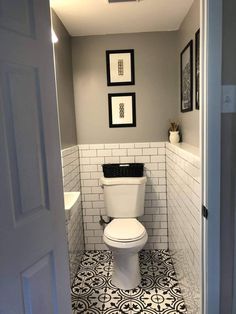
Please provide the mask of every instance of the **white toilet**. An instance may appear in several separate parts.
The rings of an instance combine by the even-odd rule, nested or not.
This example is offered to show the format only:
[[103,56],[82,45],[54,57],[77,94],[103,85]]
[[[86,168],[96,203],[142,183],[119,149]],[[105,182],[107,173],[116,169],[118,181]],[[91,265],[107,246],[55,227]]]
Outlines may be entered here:
[[103,238],[105,243],[112,252],[114,261],[114,267],[112,277],[112,283],[118,288],[126,290],[132,289],[138,286],[141,280],[138,252],[143,248],[147,241],[148,237],[145,227],[135,218],[144,215],[144,202],[146,177],[129,177],[107,178],[102,177],[100,180],[100,184],[104,189],[104,198],[106,210],[106,214],[110,217],[115,218],[105,227]]

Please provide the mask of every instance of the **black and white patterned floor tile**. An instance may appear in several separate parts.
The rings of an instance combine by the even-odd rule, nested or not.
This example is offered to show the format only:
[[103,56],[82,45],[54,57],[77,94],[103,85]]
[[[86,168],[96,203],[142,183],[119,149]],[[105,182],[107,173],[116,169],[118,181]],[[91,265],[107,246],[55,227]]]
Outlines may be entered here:
[[113,265],[111,252],[107,251],[87,251],[84,255],[78,272],[71,288],[73,314],[137,314],[141,313],[146,314],[187,314],[186,308],[180,290],[171,258],[167,250],[144,250],[139,253],[140,259],[140,266],[142,278],[141,284],[136,288],[132,290],[122,290],[117,288],[112,284],[111,279]]

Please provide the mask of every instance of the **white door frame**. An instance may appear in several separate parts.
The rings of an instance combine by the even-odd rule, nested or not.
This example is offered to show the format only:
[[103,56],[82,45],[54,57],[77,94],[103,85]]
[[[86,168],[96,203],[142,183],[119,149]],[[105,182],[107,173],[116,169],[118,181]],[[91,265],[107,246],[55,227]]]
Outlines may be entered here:
[[201,102],[202,106],[201,115],[201,149],[202,171],[202,204],[208,208],[208,220],[203,219],[202,228],[203,240],[202,279],[203,287],[202,314],[220,314],[220,185],[221,163],[221,102],[222,80],[221,76],[222,62],[222,0],[201,0],[201,74]]

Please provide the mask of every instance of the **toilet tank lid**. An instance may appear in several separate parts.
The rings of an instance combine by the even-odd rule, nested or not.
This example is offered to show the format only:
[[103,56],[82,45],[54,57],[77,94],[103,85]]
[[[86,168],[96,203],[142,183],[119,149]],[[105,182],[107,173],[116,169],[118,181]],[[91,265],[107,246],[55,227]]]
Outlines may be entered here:
[[139,185],[144,184],[147,182],[147,178],[144,176],[142,177],[121,177],[109,178],[101,177],[100,180],[100,185],[104,186],[105,185]]

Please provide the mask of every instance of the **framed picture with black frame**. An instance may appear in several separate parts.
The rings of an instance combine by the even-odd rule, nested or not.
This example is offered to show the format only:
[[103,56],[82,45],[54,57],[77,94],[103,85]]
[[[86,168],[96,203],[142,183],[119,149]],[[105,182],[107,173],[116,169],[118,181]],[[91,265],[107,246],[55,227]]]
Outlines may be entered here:
[[198,30],[195,34],[195,106],[197,110],[199,110],[200,104],[199,105],[200,97],[200,29],[198,29]]
[[133,49],[130,49],[126,50],[107,50],[106,53],[106,58],[107,80],[107,85],[110,86],[133,85],[135,84],[134,61],[134,51]]
[[110,128],[131,127],[136,127],[136,98],[135,93],[110,93],[112,94],[108,94],[108,104],[109,122],[109,126]]
[[181,83],[181,112],[185,112],[192,111],[193,109],[193,41],[191,40],[186,46],[181,53],[180,60],[180,65],[181,65],[180,69],[181,79],[180,77]]

